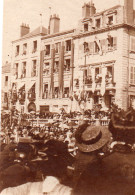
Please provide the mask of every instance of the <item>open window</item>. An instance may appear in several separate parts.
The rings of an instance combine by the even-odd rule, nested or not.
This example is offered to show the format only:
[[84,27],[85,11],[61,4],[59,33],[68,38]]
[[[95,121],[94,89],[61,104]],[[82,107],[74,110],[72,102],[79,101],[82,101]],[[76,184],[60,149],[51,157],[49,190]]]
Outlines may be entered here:
[[25,78],[26,76],[26,62],[23,62],[22,65],[22,73],[21,78]]
[[33,42],[33,48],[32,53],[35,53],[37,50],[37,40],[36,40],[34,41]]
[[65,61],[64,70],[65,71],[70,71],[70,59],[66,59]]
[[23,45],[23,53],[21,54],[26,55],[27,53],[27,43],[26,43],[24,44]]
[[88,42],[85,42],[83,43],[84,47],[84,53],[89,52],[89,49]]
[[66,51],[71,51],[71,40],[67,40],[66,43]]
[[64,90],[64,98],[68,98],[69,96],[69,87],[65,87]]
[[88,31],[88,23],[85,23],[84,26],[84,32]]
[[107,25],[113,25],[114,17],[113,15],[109,16],[108,15],[108,20]]
[[59,61],[55,61],[54,66],[54,73],[58,73],[59,69]]
[[50,45],[45,45],[45,55],[50,55]]
[[100,28],[101,26],[101,18],[99,18],[95,20],[95,26],[96,28]]
[[55,52],[56,54],[59,53],[60,47],[60,42],[56,43],[55,44]]
[[37,60],[33,60],[32,63],[32,67],[31,76],[34,77],[36,76],[36,70],[37,64]]
[[43,99],[47,99],[48,97],[48,84],[44,84],[44,88],[42,89],[44,89],[43,94]]

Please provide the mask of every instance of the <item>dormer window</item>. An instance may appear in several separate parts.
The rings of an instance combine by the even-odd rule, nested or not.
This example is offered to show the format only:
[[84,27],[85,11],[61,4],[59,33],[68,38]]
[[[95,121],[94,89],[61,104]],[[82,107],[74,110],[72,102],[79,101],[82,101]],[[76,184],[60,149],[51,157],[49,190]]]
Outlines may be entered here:
[[113,16],[109,16],[108,19],[108,23],[106,24],[111,25],[113,24]]
[[99,18],[95,20],[95,26],[96,28],[100,28],[101,26],[101,19]]
[[84,25],[84,32],[88,31],[88,23],[87,23],[85,24]]

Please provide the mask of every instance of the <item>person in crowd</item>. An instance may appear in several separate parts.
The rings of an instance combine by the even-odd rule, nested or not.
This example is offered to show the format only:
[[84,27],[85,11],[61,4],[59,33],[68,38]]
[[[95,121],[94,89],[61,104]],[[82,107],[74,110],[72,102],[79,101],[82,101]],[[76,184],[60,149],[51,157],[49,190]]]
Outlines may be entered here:
[[[83,171],[79,177],[75,186],[73,194],[76,195],[103,195],[107,194],[112,195],[128,195],[135,194],[135,157],[134,152],[132,147],[133,141],[132,133],[133,133],[130,129],[126,129],[126,133],[128,140],[123,133],[125,126],[121,124],[121,129],[118,130],[119,134],[117,135],[117,129],[112,131],[112,125],[113,121],[110,121],[109,129],[112,134],[112,143],[109,143],[107,154],[99,155],[102,152],[98,150],[108,141],[108,136],[107,129],[99,127],[93,127],[81,126],[77,132],[75,137],[76,137],[77,144],[79,152],[79,157],[77,163],[80,166],[75,166],[75,172],[80,170],[80,167],[83,167]],[[84,168],[85,163],[83,162],[85,161],[90,164]],[[95,151],[98,154],[98,159],[95,155]],[[89,154],[89,158],[85,157]],[[99,143],[101,139],[101,146]],[[99,129],[101,133],[99,135]],[[121,121],[116,121],[119,123]],[[106,136],[101,137],[106,134]],[[80,152],[82,157],[80,157]],[[135,126],[134,129],[135,132]]]

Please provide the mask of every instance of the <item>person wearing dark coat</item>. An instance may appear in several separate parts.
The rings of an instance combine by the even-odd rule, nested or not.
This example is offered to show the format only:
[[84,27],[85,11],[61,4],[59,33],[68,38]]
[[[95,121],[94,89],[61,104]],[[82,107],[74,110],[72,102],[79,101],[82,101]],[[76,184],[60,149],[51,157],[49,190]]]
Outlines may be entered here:
[[[123,132],[121,128],[121,136],[113,136],[115,137],[114,141],[109,145],[111,149],[107,154],[108,155],[98,155],[98,158],[94,158],[91,162],[89,162],[81,174],[78,180],[77,179],[77,184],[75,185],[73,195],[134,195],[135,193],[135,155],[132,149],[129,138],[131,133],[129,129],[127,132],[128,132],[128,138],[126,142],[122,142],[125,138],[123,140],[123,136],[122,138]],[[83,151],[83,155],[87,154],[87,151],[92,152],[97,151],[99,148],[98,140],[95,135],[98,135],[98,131],[96,130],[101,128],[99,127],[89,127],[89,132],[87,129],[83,131],[80,130],[77,136],[76,135],[77,140],[78,150]],[[91,133],[90,129],[91,129],[95,128],[95,132]],[[95,144],[95,146],[91,148],[92,144]],[[115,135],[114,131],[112,135],[112,136]],[[86,133],[88,135],[85,137]],[[119,135],[120,135],[120,131],[119,130]],[[89,141],[89,140],[93,140],[94,141]],[[102,127],[103,129],[104,131],[104,127]],[[99,136],[100,138],[101,140],[101,136]],[[132,139],[131,142],[133,141]]]

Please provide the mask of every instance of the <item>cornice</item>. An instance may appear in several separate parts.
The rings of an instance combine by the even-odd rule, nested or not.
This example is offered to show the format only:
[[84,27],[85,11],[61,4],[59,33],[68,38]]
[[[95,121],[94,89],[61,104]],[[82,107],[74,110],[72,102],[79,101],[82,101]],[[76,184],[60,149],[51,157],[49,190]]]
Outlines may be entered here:
[[112,30],[122,28],[130,28],[135,29],[135,26],[124,23],[116,25],[115,25],[103,28],[95,30],[89,32],[85,32],[77,34],[78,35],[73,35],[73,39],[76,39],[84,37],[91,35],[98,34]]

